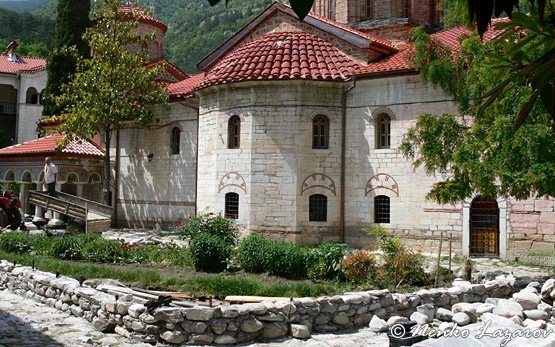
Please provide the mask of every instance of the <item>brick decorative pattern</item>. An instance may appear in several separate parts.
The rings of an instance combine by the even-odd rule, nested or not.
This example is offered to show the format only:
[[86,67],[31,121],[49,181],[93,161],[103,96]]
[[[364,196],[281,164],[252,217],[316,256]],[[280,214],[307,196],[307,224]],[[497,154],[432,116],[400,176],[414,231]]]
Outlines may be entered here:
[[328,190],[332,192],[335,197],[336,193],[336,186],[334,181],[327,175],[314,173],[306,178],[301,185],[301,196],[306,191],[312,188],[320,187]]
[[[384,189],[389,190],[396,194],[397,198],[399,195],[399,187],[395,179],[391,176],[387,174],[383,173],[379,173],[372,177],[367,183],[365,189],[365,196],[367,196],[375,190],[379,190],[380,188]],[[374,194],[375,196],[380,194]]]
[[235,186],[236,187],[240,188],[243,192],[247,193],[247,185],[243,177],[237,172],[229,172],[225,174],[224,175],[220,181],[218,187],[218,192],[220,192],[227,187]]

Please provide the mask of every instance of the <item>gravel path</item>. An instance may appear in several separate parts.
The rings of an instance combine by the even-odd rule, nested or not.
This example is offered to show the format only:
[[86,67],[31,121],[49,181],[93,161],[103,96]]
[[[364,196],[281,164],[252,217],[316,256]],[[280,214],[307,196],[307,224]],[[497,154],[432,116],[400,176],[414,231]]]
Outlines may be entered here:
[[126,343],[127,339],[116,334],[104,334],[95,330],[91,324],[83,318],[75,317],[66,313],[4,290],[0,292],[0,347],[28,347],[93,346],[152,347],[147,344],[136,344]]
[[[95,330],[90,323],[83,318],[74,317],[66,313],[4,290],[0,292],[0,347],[48,347],[99,346],[122,347],[152,347],[148,344],[128,343],[127,339],[116,334],[105,334]],[[269,343],[259,343],[243,346],[271,347],[275,346],[310,347],[351,347],[366,346],[375,347],[388,346],[388,340],[386,334],[377,334],[367,329],[356,330],[339,334],[315,334],[311,339],[304,341],[289,338]]]

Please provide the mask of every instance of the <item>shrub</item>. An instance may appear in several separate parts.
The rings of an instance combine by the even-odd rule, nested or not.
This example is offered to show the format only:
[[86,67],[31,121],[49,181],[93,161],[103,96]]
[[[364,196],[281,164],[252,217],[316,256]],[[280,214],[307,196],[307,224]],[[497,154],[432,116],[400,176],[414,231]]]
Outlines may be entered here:
[[243,239],[239,245],[238,256],[241,268],[243,268],[246,272],[255,273],[261,273],[267,271],[271,259],[269,256],[269,250],[271,241],[267,239],[260,233],[254,232]]
[[83,238],[76,237],[72,236],[61,236],[59,237],[53,237],[52,239],[50,248],[48,250],[50,256],[61,259],[68,260],[83,260],[83,248],[85,243]]
[[248,272],[259,273],[263,272],[274,275],[290,278],[306,278],[307,274],[307,265],[310,261],[310,252],[308,248],[287,242],[271,240],[259,233],[253,233],[243,239],[239,247],[239,258],[242,268]]
[[6,252],[13,253],[22,254],[27,253],[31,250],[32,246],[33,238],[28,232],[7,232],[0,235],[0,249]]
[[190,242],[190,249],[195,270],[199,271],[214,272],[221,272],[227,268],[227,264],[232,252],[232,246],[219,236],[206,232],[200,232],[193,236]]
[[219,237],[229,244],[231,245],[235,245],[237,241],[237,233],[234,220],[222,217],[221,215],[215,215],[212,213],[204,213],[206,214],[199,215],[180,222],[177,226],[184,237],[190,241],[194,238],[194,236],[200,233],[208,233]]
[[341,263],[343,258],[350,253],[351,249],[345,244],[341,244],[334,241],[329,241],[313,249],[308,273],[309,278],[316,279],[341,280],[343,276],[341,268]]
[[102,263],[115,263],[122,260],[125,256],[122,242],[118,241],[103,239],[99,234],[98,236],[85,239],[83,237],[83,260]]
[[344,258],[342,262],[342,266],[345,277],[348,281],[355,283],[362,283],[372,279],[376,272],[376,262],[374,256],[370,253],[366,251],[361,250],[357,250],[356,252]]

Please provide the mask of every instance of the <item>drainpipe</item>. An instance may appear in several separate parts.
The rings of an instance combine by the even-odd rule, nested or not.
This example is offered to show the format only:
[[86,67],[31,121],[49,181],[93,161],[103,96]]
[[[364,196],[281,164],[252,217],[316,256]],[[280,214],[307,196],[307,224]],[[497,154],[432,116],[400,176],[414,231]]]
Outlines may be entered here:
[[340,183],[341,187],[340,194],[340,242],[343,243],[345,242],[345,193],[346,149],[346,131],[347,123],[346,119],[347,115],[347,96],[349,92],[355,88],[356,84],[356,75],[353,75],[352,79],[352,84],[347,88],[343,87],[341,98],[342,115],[341,120],[341,155],[340,178]]
[[19,138],[18,140],[19,134],[19,124],[20,118],[19,120],[20,110],[20,98],[22,97],[21,84],[21,73],[17,72],[18,89],[16,93],[16,101],[15,105],[16,109],[15,122],[15,135],[14,144],[20,143],[19,142]]

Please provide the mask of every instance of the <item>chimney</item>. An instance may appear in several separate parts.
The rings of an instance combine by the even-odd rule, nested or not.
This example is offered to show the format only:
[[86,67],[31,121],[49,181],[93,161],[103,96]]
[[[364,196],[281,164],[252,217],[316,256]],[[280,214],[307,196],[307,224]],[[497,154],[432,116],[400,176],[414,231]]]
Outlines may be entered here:
[[16,62],[16,63],[20,61],[16,53],[19,45],[17,41],[16,40],[12,40],[8,45],[6,48],[6,50],[5,55],[6,53],[8,57],[8,61],[12,62]]

